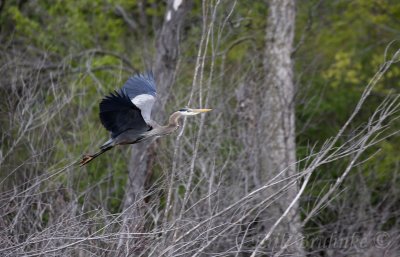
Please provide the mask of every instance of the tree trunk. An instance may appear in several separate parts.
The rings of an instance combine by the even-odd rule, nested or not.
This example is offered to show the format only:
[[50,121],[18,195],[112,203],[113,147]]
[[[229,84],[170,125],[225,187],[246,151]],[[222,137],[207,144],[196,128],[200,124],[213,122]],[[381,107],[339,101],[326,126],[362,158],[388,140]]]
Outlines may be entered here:
[[[264,58],[265,86],[266,91],[261,104],[263,113],[260,119],[260,134],[261,145],[260,154],[261,180],[263,184],[270,183],[272,178],[283,172],[276,180],[277,181],[287,178],[296,174],[295,116],[294,100],[295,88],[293,81],[293,65],[291,57],[295,24],[295,0],[270,0],[266,32],[266,41]],[[284,243],[288,238],[292,245],[287,248],[287,252],[296,256],[304,256],[301,238],[301,229],[299,217],[298,205],[295,205],[285,220],[275,230],[275,240],[279,237],[280,243]],[[264,232],[268,232],[272,225],[283,213],[295,196],[298,190],[296,182],[286,189],[284,193],[275,199],[273,205],[269,206],[264,214]],[[271,196],[294,180],[290,179],[272,188],[267,192],[267,196]]]
[[[175,72],[177,65],[179,53],[180,33],[185,16],[191,5],[191,1],[177,1],[169,0],[163,25],[158,35],[156,43],[157,52],[156,57],[156,61],[154,65],[153,70],[157,85],[157,100],[153,108],[152,114],[152,118],[160,122],[164,121],[166,117],[164,107],[169,95],[170,89],[175,80]],[[128,219],[135,219],[135,217],[142,217],[141,208],[143,193],[147,179],[151,176],[152,163],[154,159],[156,142],[151,143],[147,142],[138,144],[134,145],[132,151],[131,158],[129,162],[129,174],[127,184],[125,190],[125,196],[123,206],[125,221]],[[132,226],[137,226],[137,224],[129,224]]]

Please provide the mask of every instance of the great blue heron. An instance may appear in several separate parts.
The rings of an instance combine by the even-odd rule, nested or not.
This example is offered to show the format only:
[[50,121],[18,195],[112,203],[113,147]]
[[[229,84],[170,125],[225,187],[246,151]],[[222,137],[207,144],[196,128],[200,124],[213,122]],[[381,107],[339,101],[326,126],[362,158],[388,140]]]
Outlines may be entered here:
[[151,119],[151,112],[156,96],[156,86],[154,78],[151,72],[144,74],[140,74],[130,77],[120,90],[114,92],[104,98],[100,103],[100,119],[102,124],[111,134],[111,138],[101,146],[97,153],[84,155],[80,163],[81,167],[105,152],[118,145],[133,144],[138,143],[144,140],[170,134],[179,128],[179,119],[183,116],[191,116],[210,111],[212,109],[198,109],[184,108],[172,114],[169,118],[168,124],[164,126],[159,125]]

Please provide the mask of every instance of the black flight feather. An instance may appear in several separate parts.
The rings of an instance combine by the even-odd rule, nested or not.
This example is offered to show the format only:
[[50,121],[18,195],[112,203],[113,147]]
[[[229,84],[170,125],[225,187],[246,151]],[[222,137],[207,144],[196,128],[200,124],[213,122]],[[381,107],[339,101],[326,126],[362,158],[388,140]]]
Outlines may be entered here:
[[111,137],[114,138],[123,132],[128,130],[133,129],[139,132],[143,132],[152,129],[144,120],[138,107],[134,105],[128,96],[125,92],[121,90],[120,92],[116,91],[105,97],[100,103],[100,119],[102,124],[107,130],[111,132]]

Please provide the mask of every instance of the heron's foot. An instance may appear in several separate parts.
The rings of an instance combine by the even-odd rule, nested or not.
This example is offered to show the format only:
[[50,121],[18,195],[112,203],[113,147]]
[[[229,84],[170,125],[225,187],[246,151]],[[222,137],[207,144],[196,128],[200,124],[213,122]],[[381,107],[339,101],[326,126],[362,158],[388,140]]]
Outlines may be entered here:
[[91,155],[87,154],[83,156],[82,159],[79,164],[80,167],[84,166],[86,164],[91,161],[94,157]]

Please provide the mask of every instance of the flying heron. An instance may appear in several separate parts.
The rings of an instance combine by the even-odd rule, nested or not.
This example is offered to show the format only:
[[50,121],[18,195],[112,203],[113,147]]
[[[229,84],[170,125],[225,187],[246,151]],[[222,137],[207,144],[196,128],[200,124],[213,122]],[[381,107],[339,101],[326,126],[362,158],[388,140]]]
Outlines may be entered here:
[[156,85],[152,72],[144,74],[138,74],[130,77],[120,90],[114,92],[102,99],[99,105],[100,109],[100,119],[102,124],[111,134],[111,138],[101,146],[99,151],[93,154],[85,154],[80,162],[81,167],[100,155],[118,145],[135,144],[143,141],[147,139],[154,138],[170,134],[179,129],[179,119],[184,116],[191,116],[210,111],[212,109],[198,109],[184,108],[175,112],[169,117],[169,121],[167,125],[161,126],[151,119],[151,111],[156,98]]

